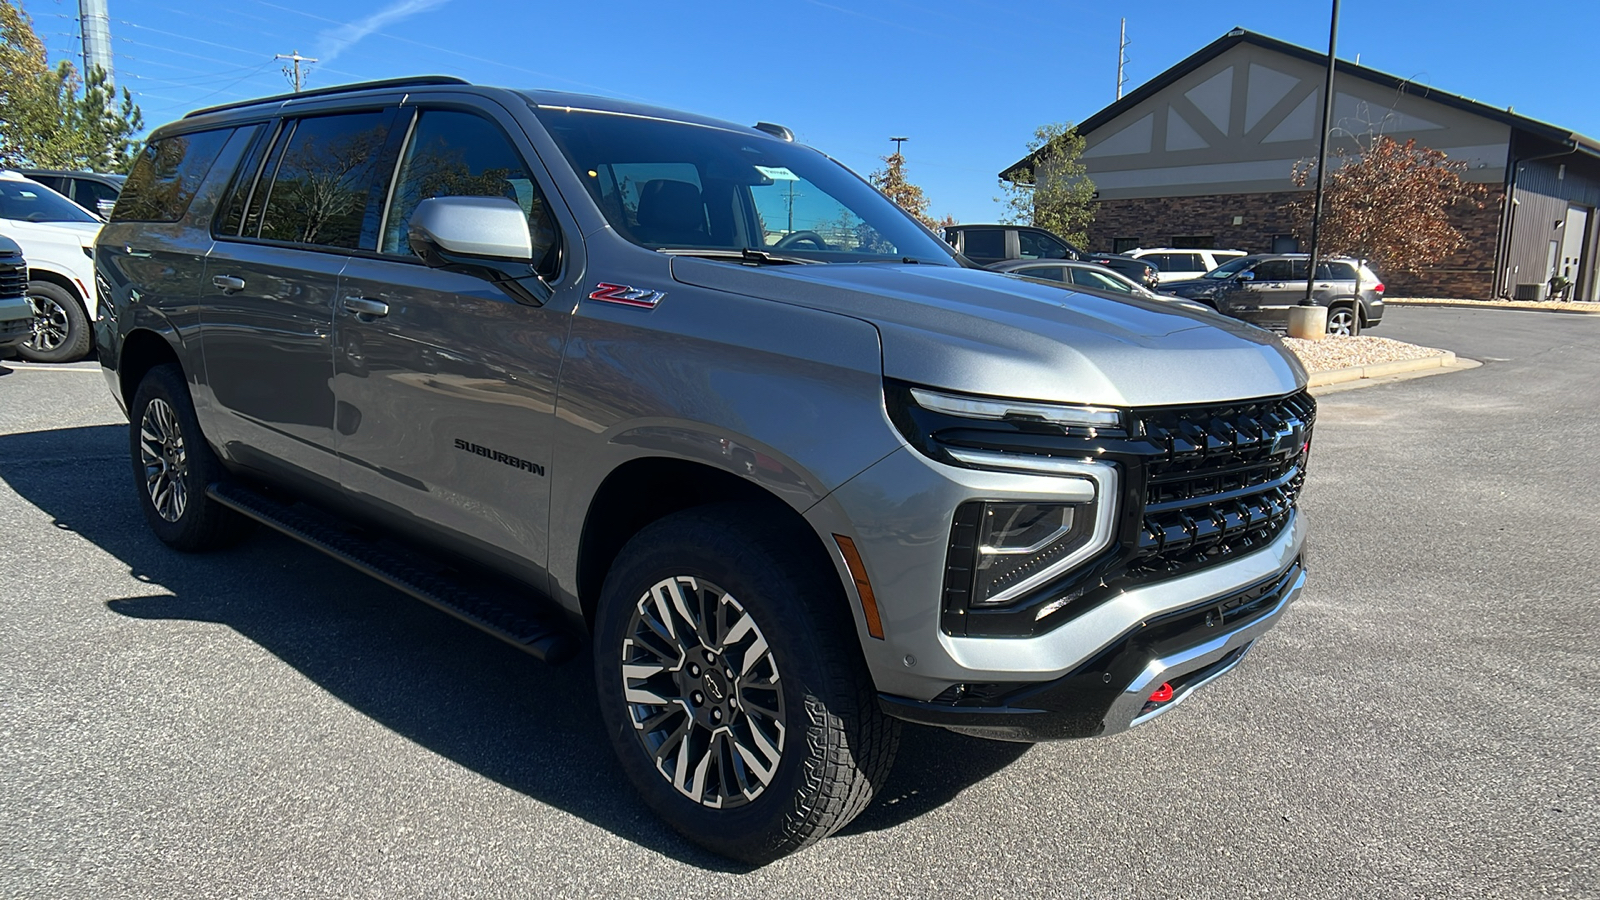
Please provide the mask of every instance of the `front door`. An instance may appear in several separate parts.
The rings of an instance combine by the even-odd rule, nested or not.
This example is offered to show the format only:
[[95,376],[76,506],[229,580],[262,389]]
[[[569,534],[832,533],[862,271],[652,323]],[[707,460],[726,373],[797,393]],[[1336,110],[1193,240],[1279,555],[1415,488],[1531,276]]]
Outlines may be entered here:
[[334,420],[343,487],[356,502],[385,511],[394,525],[444,538],[469,554],[494,556],[534,580],[544,572],[547,544],[551,427],[559,370],[571,309],[530,305],[472,274],[428,268],[409,250],[407,222],[421,199],[443,196],[491,196],[515,199],[527,213],[537,262],[553,267],[557,243],[554,223],[532,169],[491,111],[422,109],[402,155],[393,199],[383,221],[378,257],[353,258],[340,281],[334,327]]

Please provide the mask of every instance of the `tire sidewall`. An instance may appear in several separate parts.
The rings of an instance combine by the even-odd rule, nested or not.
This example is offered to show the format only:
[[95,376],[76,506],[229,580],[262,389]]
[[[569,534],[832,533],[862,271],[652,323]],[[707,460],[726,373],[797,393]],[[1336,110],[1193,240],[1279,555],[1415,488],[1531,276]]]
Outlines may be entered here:
[[89,351],[91,339],[87,314],[83,305],[73,293],[51,282],[34,280],[27,283],[27,296],[31,299],[35,297],[45,297],[63,309],[67,319],[68,334],[62,344],[53,351],[40,351],[20,343],[14,351],[25,359],[37,362],[56,363],[75,361],[84,357]]
[[[597,612],[594,647],[594,664],[601,714],[623,769],[649,806],[673,826],[708,848],[739,858],[750,858],[750,836],[781,831],[784,820],[795,813],[803,788],[811,743],[807,733],[821,703],[815,688],[823,682],[821,657],[812,644],[818,637],[795,612],[799,608],[801,588],[767,560],[757,561],[753,571],[739,571],[707,553],[651,545],[665,532],[652,526],[636,536],[618,557],[619,565],[608,575]],[[640,742],[622,699],[621,648],[638,599],[656,582],[679,575],[706,579],[737,599],[765,635],[778,669],[785,710],[783,754],[773,780],[756,799],[734,809],[710,809],[684,796],[662,776]],[[684,542],[713,536],[697,533],[715,529],[695,522],[701,528],[680,529],[670,536]],[[764,583],[763,573],[774,575],[772,584]]]

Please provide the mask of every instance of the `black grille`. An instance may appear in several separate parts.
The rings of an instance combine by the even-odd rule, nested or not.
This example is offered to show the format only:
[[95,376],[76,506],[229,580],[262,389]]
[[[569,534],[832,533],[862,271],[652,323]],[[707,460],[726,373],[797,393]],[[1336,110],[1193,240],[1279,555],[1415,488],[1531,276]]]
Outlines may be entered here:
[[1315,402],[1304,392],[1287,397],[1229,405],[1136,412],[1135,431],[1156,447],[1159,455],[1147,461],[1144,518],[1130,570],[1134,574],[1176,571],[1196,567],[1254,547],[1271,539],[1288,521],[1304,479],[1304,462],[1315,414]]
[[0,342],[22,336],[31,334],[33,323],[32,317],[12,320],[0,320]]
[[28,278],[28,269],[13,257],[12,259],[0,258],[0,298],[20,297],[26,295],[26,286]]

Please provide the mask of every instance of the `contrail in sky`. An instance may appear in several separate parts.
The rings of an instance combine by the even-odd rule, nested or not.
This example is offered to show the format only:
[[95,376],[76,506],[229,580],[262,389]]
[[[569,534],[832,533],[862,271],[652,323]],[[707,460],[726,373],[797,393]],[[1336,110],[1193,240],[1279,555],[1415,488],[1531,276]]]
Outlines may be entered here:
[[325,64],[332,61],[345,50],[373,32],[387,25],[440,6],[449,0],[400,0],[375,13],[358,20],[320,32],[317,53],[320,62]]

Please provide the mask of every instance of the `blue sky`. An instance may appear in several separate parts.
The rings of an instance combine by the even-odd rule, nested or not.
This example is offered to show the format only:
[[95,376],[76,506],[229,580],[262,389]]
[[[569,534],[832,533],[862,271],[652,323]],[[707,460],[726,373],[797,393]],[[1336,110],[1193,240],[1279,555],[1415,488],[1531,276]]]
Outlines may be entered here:
[[[575,91],[636,99],[747,123],[763,120],[789,125],[799,137],[866,175],[893,149],[889,136],[907,136],[908,176],[929,194],[932,214],[972,222],[994,220],[1000,213],[995,173],[1020,156],[1035,126],[1050,121],[1080,121],[1114,100],[1119,18],[1128,17],[1131,89],[1237,25],[1307,47],[1326,47],[1328,7],[1323,3],[1271,2],[1016,3],[999,0],[789,0],[783,3],[687,2],[506,2],[495,0],[232,0],[225,5],[194,0],[109,0],[116,76],[136,94],[151,127],[203,106],[288,90],[276,53],[296,51],[322,60],[310,67],[309,86],[422,73],[456,74],[481,83]],[[1471,0],[1345,0],[1341,10],[1340,57],[1418,81],[1594,136],[1600,134],[1600,102],[1589,38],[1600,31],[1600,5],[1588,0],[1555,0],[1531,8]],[[22,0],[54,59],[81,54],[74,0]]]

